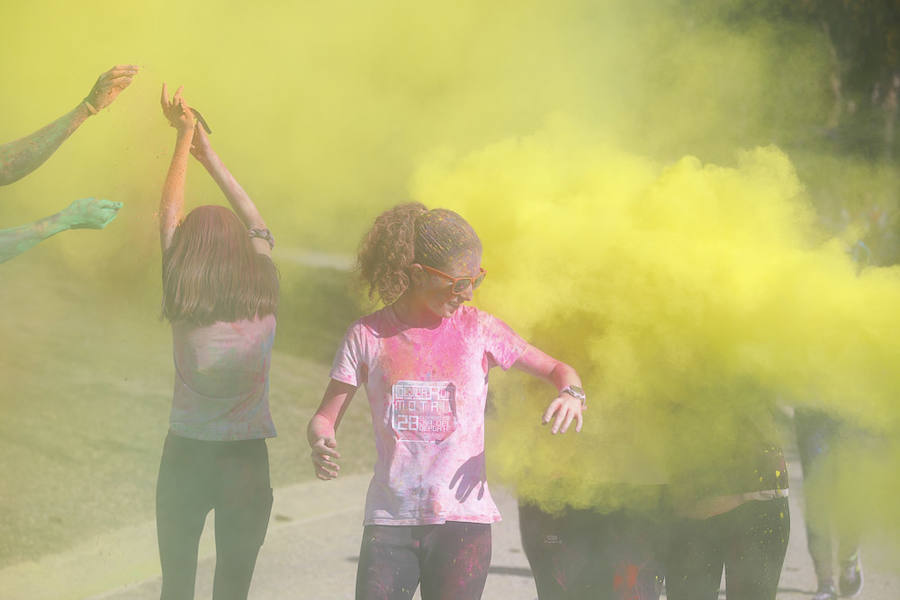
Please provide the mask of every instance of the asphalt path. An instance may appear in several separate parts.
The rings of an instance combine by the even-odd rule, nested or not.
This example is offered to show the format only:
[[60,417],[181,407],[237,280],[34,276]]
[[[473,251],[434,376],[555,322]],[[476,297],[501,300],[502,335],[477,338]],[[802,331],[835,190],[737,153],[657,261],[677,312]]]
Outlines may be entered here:
[[[355,475],[328,482],[306,482],[276,490],[271,523],[265,544],[261,550],[250,594],[251,600],[279,600],[287,598],[352,599],[362,524],[362,510],[369,475]],[[148,522],[108,535],[99,537],[65,553],[0,570],[0,598],[31,600],[78,598],[96,600],[158,600],[160,584],[154,522]],[[536,596],[533,580],[519,540],[515,499],[508,493],[496,486],[492,491],[505,520],[493,527],[493,556],[484,596],[485,600],[533,600]],[[802,482],[793,477],[791,495],[791,540],[777,598],[784,600],[809,600],[815,587],[815,578],[806,548],[802,504]],[[866,583],[860,600],[897,600],[900,596],[900,574],[887,556],[863,544]],[[215,565],[214,542],[210,515],[201,545],[195,598],[210,599]],[[791,464],[789,470],[798,475],[799,465]]]

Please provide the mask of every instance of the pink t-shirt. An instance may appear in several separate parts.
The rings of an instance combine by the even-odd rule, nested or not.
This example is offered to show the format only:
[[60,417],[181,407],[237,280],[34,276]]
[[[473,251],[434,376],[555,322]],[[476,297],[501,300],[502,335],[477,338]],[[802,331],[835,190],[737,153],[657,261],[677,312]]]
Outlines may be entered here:
[[268,401],[270,361],[276,326],[275,316],[270,314],[259,318],[229,322],[216,322],[207,326],[198,326],[180,321],[172,323],[175,376],[174,396],[170,419],[170,430],[183,437],[213,441],[228,441],[274,437],[276,433],[270,414]]
[[365,525],[425,525],[455,521],[490,523],[501,520],[485,480],[484,443],[484,418],[489,369],[496,364],[505,370],[514,365],[528,344],[500,320],[471,306],[462,306],[435,329],[411,327],[401,323],[390,306],[358,320],[350,328],[336,356],[330,377],[353,386],[365,385],[371,409],[378,458],[366,498]]

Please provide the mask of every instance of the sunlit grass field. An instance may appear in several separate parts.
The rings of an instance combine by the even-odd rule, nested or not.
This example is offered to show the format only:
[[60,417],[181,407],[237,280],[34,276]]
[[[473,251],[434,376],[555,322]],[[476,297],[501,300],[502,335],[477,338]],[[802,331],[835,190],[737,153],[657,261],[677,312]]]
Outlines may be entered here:
[[[90,537],[154,518],[155,481],[170,408],[173,380],[171,340],[168,324],[159,319],[159,293],[148,285],[126,290],[101,285],[59,267],[43,267],[28,254],[0,266],[0,489],[0,568],[49,553],[61,552]],[[313,478],[304,429],[325,388],[331,358],[347,326],[363,311],[346,270],[307,267],[278,261],[283,281],[275,349],[271,371],[271,408],[279,436],[269,442],[273,486],[278,487]],[[345,416],[341,433],[345,473],[370,471],[374,452],[368,408],[363,394]],[[50,256],[45,250],[35,249],[38,260]]]

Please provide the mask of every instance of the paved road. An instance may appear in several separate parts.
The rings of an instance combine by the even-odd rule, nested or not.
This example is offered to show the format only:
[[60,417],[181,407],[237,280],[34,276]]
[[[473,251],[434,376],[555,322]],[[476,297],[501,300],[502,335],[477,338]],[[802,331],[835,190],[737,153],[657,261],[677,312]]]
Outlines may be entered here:
[[[279,600],[287,598],[352,599],[362,520],[362,505],[369,477],[353,476],[326,483],[315,481],[277,490],[272,520],[266,543],[261,552],[250,596],[252,600]],[[29,600],[79,598],[98,600],[157,600],[160,588],[154,524],[150,521],[107,536],[101,536],[69,552],[0,570],[0,598]],[[530,572],[519,543],[515,500],[498,488],[493,491],[506,520],[495,526],[493,560],[484,596],[485,600],[532,600],[536,596]],[[809,600],[815,580],[806,550],[801,507],[802,486],[796,480],[792,484],[792,536],[778,598],[782,600]],[[866,585],[860,600],[897,600],[900,596],[900,572],[882,555],[878,566],[879,552],[864,546],[866,565]],[[212,531],[207,531],[201,544],[201,558],[198,574],[197,598],[210,598],[214,563]],[[799,473],[799,466],[791,464],[793,473]]]

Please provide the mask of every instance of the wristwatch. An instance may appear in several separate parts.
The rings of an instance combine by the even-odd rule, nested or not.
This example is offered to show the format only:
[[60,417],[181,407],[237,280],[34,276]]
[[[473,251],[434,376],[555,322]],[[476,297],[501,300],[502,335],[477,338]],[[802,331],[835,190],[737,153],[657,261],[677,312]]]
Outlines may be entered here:
[[586,407],[586,395],[584,391],[581,387],[574,385],[570,385],[559,391],[561,395],[564,393],[569,395],[580,401],[582,405],[582,409]]

